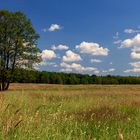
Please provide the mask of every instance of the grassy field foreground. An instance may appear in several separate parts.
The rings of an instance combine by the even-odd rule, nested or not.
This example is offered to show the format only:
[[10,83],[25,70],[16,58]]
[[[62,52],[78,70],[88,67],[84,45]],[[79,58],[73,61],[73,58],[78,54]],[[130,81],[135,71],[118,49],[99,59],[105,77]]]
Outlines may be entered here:
[[9,90],[0,94],[0,139],[5,140],[47,140],[117,140],[119,135],[123,136],[124,140],[140,140],[140,85],[118,85],[114,86],[88,85],[66,86],[59,85],[23,84],[12,84]]

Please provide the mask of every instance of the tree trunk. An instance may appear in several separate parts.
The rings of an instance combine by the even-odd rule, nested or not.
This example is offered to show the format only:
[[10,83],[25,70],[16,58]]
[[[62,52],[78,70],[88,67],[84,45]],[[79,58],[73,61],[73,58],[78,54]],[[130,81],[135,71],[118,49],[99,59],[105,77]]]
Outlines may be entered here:
[[6,76],[2,75],[0,83],[0,91],[3,91],[8,90],[10,83],[10,81]]
[[8,90],[10,83],[11,82],[2,82],[0,86],[0,91],[3,91]]
[[1,85],[1,81],[0,84],[0,92],[2,90]]

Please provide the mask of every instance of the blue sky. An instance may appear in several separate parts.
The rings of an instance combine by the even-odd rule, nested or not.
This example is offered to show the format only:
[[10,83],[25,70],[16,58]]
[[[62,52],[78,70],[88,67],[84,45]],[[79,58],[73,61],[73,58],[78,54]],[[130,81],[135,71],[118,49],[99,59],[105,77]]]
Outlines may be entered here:
[[6,9],[12,11],[23,11],[29,19],[30,18],[35,29],[40,35],[40,39],[38,41],[38,47],[42,50],[42,54],[43,62],[37,67],[41,70],[54,71],[72,72],[92,74],[105,75],[109,74],[114,75],[139,75],[140,71],[140,5],[140,0],[39,0],[21,0],[23,1],[15,0],[0,0],[0,9]]

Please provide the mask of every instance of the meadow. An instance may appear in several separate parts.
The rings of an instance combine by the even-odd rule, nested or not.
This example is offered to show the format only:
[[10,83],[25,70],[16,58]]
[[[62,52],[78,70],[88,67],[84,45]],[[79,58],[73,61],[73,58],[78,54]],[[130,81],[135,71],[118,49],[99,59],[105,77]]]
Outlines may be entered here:
[[125,140],[140,140],[140,85],[57,85],[35,84],[11,84],[9,91],[1,92],[0,97],[0,140],[115,140],[122,139],[121,136]]

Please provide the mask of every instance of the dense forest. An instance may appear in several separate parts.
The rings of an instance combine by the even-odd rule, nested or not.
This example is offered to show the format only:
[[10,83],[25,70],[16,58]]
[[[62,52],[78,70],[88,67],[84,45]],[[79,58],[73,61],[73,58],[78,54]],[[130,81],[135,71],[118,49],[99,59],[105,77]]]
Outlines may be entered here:
[[55,72],[39,71],[33,70],[17,69],[15,72],[14,76],[13,74],[12,82],[19,83],[38,83],[55,84],[140,84],[140,77],[138,76],[113,76],[109,75],[105,76],[100,76],[84,74],[69,73]]

